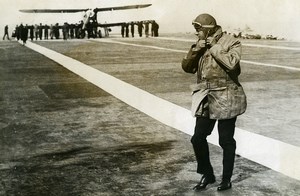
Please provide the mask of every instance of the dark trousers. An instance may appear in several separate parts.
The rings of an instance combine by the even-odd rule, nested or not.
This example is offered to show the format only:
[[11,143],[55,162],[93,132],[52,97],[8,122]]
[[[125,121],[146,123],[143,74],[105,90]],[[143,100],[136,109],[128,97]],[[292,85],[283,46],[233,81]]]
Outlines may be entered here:
[[[210,162],[209,151],[208,143],[206,139],[208,135],[210,135],[214,127],[216,120],[203,117],[197,117],[196,122],[195,130],[194,134],[191,139],[197,161],[197,173],[207,175],[214,175],[213,168]],[[233,137],[234,136],[236,117],[235,118],[223,120],[218,120],[219,143],[223,150],[223,170],[222,179],[231,179],[232,174],[234,165],[236,142]]]

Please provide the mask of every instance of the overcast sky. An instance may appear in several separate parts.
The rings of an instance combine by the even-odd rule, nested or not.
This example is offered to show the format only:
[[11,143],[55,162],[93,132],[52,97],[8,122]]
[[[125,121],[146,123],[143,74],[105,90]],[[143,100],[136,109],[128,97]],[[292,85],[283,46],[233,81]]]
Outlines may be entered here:
[[100,12],[98,19],[100,23],[121,22],[125,21],[155,19],[160,25],[160,32],[189,32],[193,31],[191,22],[199,13],[209,13],[213,15],[221,26],[226,30],[235,29],[239,28],[243,29],[248,26],[255,31],[252,33],[269,34],[294,40],[300,41],[300,33],[296,30],[300,30],[300,0],[179,0],[86,0],[0,0],[1,11],[0,16],[0,29],[7,23],[12,31],[15,25],[21,22],[31,24],[46,23],[51,24],[57,22],[61,23],[66,22],[78,22],[82,17],[82,13],[70,14],[34,14],[20,13],[18,9],[27,9],[38,8],[42,9],[49,8],[86,8],[105,7],[138,4],[152,3],[152,7],[136,10],[117,11],[109,12]]

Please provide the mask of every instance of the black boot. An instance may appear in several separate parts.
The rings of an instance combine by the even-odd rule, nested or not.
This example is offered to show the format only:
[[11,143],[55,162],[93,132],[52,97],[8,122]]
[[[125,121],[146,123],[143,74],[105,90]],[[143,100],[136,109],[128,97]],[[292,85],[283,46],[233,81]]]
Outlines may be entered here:
[[227,179],[223,179],[221,183],[219,185],[217,189],[219,191],[227,190],[231,188],[232,186],[231,181]]
[[213,175],[203,175],[200,181],[193,189],[197,191],[205,189],[208,184],[211,184],[215,182],[216,180],[215,181],[215,176]]

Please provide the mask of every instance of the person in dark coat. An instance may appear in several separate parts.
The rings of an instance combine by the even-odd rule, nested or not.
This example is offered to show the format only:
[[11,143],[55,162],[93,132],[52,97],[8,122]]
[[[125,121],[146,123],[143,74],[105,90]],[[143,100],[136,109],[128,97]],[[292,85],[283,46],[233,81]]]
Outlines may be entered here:
[[34,37],[34,26],[32,25],[30,26],[29,27],[29,33],[31,41],[33,41]]
[[143,22],[141,21],[139,22],[138,23],[138,32],[140,37],[142,37],[143,27],[144,29]]
[[152,21],[151,25],[152,23],[151,30],[151,35],[155,37],[158,37],[159,34],[158,33],[159,26],[157,22],[156,21]]
[[129,25],[130,24],[126,23],[125,28],[125,33],[126,37],[129,37]]
[[44,30],[44,37],[47,41],[48,39],[49,26],[46,24],[45,23]]
[[98,25],[97,21],[94,20],[92,23],[93,31],[93,38],[97,38],[98,30]]
[[28,38],[28,29],[26,24],[25,28],[21,23],[20,28],[20,35],[22,42],[23,40],[23,45],[25,45]]
[[121,34],[124,39],[125,29],[125,24],[122,24],[121,27]]
[[147,22],[149,21],[145,22],[145,33],[146,37],[149,37],[149,22]]
[[59,29],[59,25],[57,22],[53,28],[54,34],[54,35],[56,39],[59,39],[60,35]]
[[39,32],[38,30],[39,34],[40,41],[41,39],[42,41],[43,31],[43,27],[41,22],[38,28]]
[[66,40],[68,39],[69,26],[67,22],[66,21],[62,27],[63,35],[63,39]]
[[75,38],[77,38],[77,40],[80,36],[79,35],[79,29],[80,31],[79,27],[80,28],[78,23],[75,23],[74,30],[75,28]]
[[20,38],[20,27],[17,25],[16,24],[15,31],[15,35],[18,41]]
[[133,38],[134,36],[134,30],[135,32],[134,25],[135,25],[134,22],[131,22],[131,27],[130,25],[131,29],[131,34]]
[[88,39],[93,37],[93,26],[92,21],[88,21],[86,25],[87,35]]
[[8,40],[10,40],[8,30],[8,25],[6,25],[4,29],[4,33],[3,40],[4,40],[6,36]]

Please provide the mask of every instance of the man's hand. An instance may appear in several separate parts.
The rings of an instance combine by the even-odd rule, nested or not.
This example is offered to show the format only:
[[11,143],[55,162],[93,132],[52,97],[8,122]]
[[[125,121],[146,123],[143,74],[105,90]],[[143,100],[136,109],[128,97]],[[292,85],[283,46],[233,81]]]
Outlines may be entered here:
[[195,51],[200,51],[201,49],[206,47],[206,41],[204,40],[199,40],[196,42],[196,46],[192,49]]
[[217,39],[214,37],[208,37],[206,40],[206,45],[209,49],[210,48],[216,44],[217,43]]

